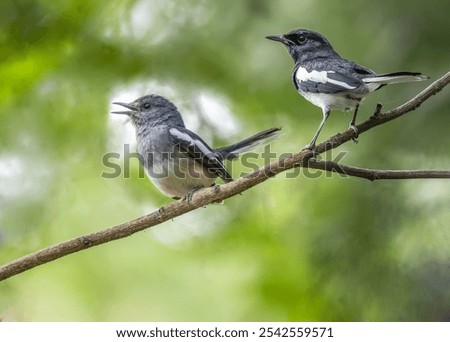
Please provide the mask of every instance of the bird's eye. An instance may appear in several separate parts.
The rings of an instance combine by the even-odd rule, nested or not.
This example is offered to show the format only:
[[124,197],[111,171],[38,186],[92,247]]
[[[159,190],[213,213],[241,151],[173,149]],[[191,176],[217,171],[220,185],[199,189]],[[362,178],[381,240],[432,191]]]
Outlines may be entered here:
[[300,34],[297,39],[297,40],[299,44],[303,44],[305,43],[307,39],[305,35],[301,34]]
[[150,103],[146,103],[143,105],[144,109],[150,109],[151,105]]

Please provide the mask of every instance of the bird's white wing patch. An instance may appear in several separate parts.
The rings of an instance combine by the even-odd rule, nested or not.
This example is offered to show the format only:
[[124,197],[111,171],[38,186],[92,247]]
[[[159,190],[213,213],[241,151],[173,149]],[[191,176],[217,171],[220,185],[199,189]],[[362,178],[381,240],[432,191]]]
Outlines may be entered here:
[[189,145],[194,144],[203,154],[207,155],[211,153],[212,151],[201,141],[192,137],[188,134],[184,132],[182,132],[175,128],[171,128],[169,131],[171,135],[172,135],[178,139],[183,141],[187,143]]
[[345,82],[336,80],[328,77],[328,73],[336,73],[333,71],[319,71],[313,70],[309,73],[304,67],[299,67],[296,72],[295,78],[300,82],[315,82],[325,84],[329,83],[351,90],[357,87],[349,85]]

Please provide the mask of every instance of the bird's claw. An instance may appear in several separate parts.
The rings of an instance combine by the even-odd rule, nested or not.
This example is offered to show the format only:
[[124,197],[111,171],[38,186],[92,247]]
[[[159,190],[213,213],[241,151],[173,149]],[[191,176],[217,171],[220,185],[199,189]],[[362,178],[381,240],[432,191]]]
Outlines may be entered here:
[[158,219],[161,221],[159,222],[163,222],[163,214],[165,210],[164,211],[164,207],[160,207],[162,208],[159,208],[157,212],[158,212]]
[[[217,193],[220,191],[220,185],[216,184],[215,184],[213,185],[212,185],[214,192]],[[224,200],[215,200],[217,201],[213,201],[212,203],[219,204],[221,205],[224,204]]]
[[305,146],[304,146],[303,150],[308,149],[314,152],[315,150],[316,145],[315,144],[311,144],[311,143],[307,145]]
[[354,133],[353,137],[352,138],[352,139],[354,143],[358,143],[358,139],[359,135],[357,127],[353,124],[350,124],[349,126],[349,130],[350,128]]
[[195,192],[202,188],[200,185],[199,187],[195,187],[189,190],[189,191],[186,195],[182,197],[182,201],[187,201],[189,204],[192,200],[193,196]]

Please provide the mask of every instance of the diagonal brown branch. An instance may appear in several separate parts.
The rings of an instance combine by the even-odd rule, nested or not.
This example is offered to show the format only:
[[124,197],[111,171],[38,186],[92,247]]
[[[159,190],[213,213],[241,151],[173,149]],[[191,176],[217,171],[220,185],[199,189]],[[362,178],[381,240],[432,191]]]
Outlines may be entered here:
[[[103,230],[72,239],[41,250],[10,262],[0,267],[0,281],[6,279],[35,267],[73,253],[102,244],[129,236],[137,232],[156,225],[213,202],[220,201],[241,193],[265,181],[269,178],[294,167],[308,167],[308,161],[310,161],[309,167],[320,168],[341,173],[369,179],[379,179],[436,178],[448,178],[448,171],[439,170],[395,171],[370,170],[341,165],[337,168],[331,162],[311,161],[314,154],[309,150],[302,150],[300,152],[279,160],[230,183],[221,186],[204,189],[195,193],[191,202],[177,201],[170,203],[161,208],[157,211],[128,222]],[[381,106],[377,107],[377,111],[367,120],[356,126],[360,135],[375,127],[397,118],[415,109],[428,99],[443,89],[450,81],[450,71],[436,81],[412,99],[400,106],[385,113],[381,113]],[[337,134],[326,141],[316,146],[315,154],[319,154],[339,146],[351,139],[354,135],[353,130],[347,130],[341,134]],[[410,177],[413,173],[418,177]]]

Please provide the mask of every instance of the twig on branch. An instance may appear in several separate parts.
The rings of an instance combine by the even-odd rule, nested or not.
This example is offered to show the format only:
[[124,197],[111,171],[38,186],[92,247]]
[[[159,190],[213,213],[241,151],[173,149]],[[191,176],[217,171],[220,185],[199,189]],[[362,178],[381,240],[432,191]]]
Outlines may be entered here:
[[[22,257],[0,267],[0,281],[6,279],[35,267],[73,253],[102,244],[129,236],[139,231],[149,228],[213,202],[220,201],[241,193],[265,181],[269,178],[294,167],[312,167],[369,179],[443,178],[448,178],[449,171],[441,170],[394,171],[372,170],[362,169],[328,162],[314,161],[310,160],[313,156],[337,147],[350,140],[354,135],[354,131],[350,129],[340,134],[335,135],[317,146],[314,154],[311,150],[303,150],[286,158],[281,159],[232,182],[223,185],[219,187],[212,187],[198,191],[194,194],[191,202],[179,200],[165,205],[157,211],[139,218],[101,231],[75,238]],[[376,112],[367,120],[357,126],[358,133],[362,134],[370,129],[395,119],[417,108],[430,97],[443,89],[450,81],[450,71],[436,81],[408,102],[396,108],[385,113],[381,113],[381,107],[377,106]]]
[[345,175],[366,179],[371,181],[389,179],[442,179],[450,179],[450,170],[381,170],[362,168],[340,164],[330,161],[318,161],[311,158],[308,162],[308,168],[318,169],[328,171],[334,172]]

